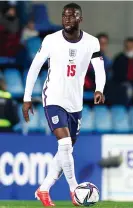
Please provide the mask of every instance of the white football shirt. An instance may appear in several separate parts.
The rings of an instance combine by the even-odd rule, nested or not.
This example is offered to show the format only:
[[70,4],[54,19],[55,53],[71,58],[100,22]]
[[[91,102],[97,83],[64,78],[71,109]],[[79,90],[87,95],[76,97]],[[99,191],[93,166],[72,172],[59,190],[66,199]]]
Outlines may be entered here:
[[[90,62],[92,57],[93,53],[100,51],[100,47],[98,39],[92,36],[85,32],[81,31],[80,37],[78,42],[71,42],[66,39],[63,34],[63,30],[56,32],[45,37],[43,41],[40,49],[36,55],[31,65],[27,78],[24,99],[24,101],[31,101],[31,97],[34,85],[40,70],[43,64],[48,57],[49,61],[49,66],[47,78],[44,83],[43,90],[42,94],[43,106],[52,105],[57,105],[63,107],[66,111],[71,112],[77,112],[82,110],[83,102],[83,89],[85,76]],[[98,90],[102,92],[105,84],[105,79],[102,80]]]

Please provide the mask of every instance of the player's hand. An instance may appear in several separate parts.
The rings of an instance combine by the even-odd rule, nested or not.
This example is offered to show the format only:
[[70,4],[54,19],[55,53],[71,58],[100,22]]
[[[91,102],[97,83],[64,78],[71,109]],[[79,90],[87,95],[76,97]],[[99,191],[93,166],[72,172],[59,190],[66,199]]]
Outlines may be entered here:
[[31,113],[34,114],[32,104],[32,102],[24,102],[23,105],[22,109],[23,115],[24,118],[26,122],[29,122],[29,109]]
[[102,105],[105,101],[105,98],[103,94],[104,93],[99,92],[101,91],[96,91],[94,94],[94,104],[101,104],[102,102]]

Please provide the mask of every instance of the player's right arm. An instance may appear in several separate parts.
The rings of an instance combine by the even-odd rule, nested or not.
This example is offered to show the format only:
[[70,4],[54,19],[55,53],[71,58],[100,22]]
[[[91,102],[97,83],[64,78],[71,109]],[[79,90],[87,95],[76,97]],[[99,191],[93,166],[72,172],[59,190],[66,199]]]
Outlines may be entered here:
[[41,69],[42,66],[46,60],[49,56],[49,47],[48,49],[49,43],[49,36],[46,36],[46,37],[43,41],[41,46],[34,59],[33,60],[28,73],[26,81],[26,84],[24,96],[23,102],[24,100],[22,111],[23,111],[23,115],[26,122],[30,121],[29,120],[29,109],[33,115],[32,101],[31,100],[32,96],[32,92],[36,81],[39,73]]

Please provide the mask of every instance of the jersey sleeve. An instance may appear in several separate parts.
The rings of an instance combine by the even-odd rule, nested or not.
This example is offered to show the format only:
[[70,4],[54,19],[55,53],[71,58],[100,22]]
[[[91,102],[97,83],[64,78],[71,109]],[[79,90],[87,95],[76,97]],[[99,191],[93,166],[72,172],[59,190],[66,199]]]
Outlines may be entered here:
[[102,56],[101,55],[100,50],[100,46],[99,41],[96,37],[93,45],[94,47],[93,48],[93,52],[92,59],[98,57]]
[[92,64],[94,69],[95,75],[96,90],[94,91],[99,91],[103,93],[106,80],[106,77],[105,72],[103,59],[100,57],[95,57],[97,58],[93,58],[91,61]]
[[93,53],[101,51],[100,50],[100,44],[98,39],[96,37],[94,44],[94,49]]
[[99,91],[103,93],[106,80],[106,78],[104,66],[104,62],[100,52],[100,45],[98,39],[96,39],[94,46],[94,51],[92,56],[91,61],[92,64],[94,69],[95,75],[96,90],[94,91]]
[[50,43],[49,36],[46,36],[43,41],[41,46],[32,62],[32,63],[29,70],[26,81],[26,84],[24,96],[24,101],[26,102],[31,101],[32,92],[36,81],[39,73],[41,69],[42,66],[47,59],[48,57],[49,59],[50,53]]

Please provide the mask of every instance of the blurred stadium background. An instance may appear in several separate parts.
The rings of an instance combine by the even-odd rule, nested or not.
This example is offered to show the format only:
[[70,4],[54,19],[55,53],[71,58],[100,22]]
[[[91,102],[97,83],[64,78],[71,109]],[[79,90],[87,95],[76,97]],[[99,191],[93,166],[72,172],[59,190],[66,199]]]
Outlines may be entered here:
[[[82,123],[80,136],[74,151],[76,174],[78,182],[90,181],[98,186],[100,190],[102,200],[106,200],[133,201],[133,178],[132,174],[133,168],[133,29],[132,25],[133,15],[133,2],[121,2],[77,2],[82,6],[84,20],[82,24],[82,28],[89,33],[98,37],[101,45],[101,51],[103,54],[107,79],[105,90],[106,102],[103,106],[93,106],[93,92],[95,88],[94,82],[95,78],[92,66],[88,66],[84,89],[84,105]],[[34,192],[46,175],[51,160],[57,149],[57,144],[49,129],[44,115],[41,98],[41,94],[43,83],[47,75],[47,63],[44,64],[40,73],[33,92],[34,116],[30,116],[31,121],[27,125],[24,121],[22,115],[22,104],[26,77],[30,64],[41,44],[42,39],[47,35],[61,29],[61,14],[63,6],[69,2],[48,2],[32,1],[28,2],[24,1],[1,1],[0,4],[0,191],[0,199],[18,199],[29,200],[34,199]],[[53,200],[70,200],[68,188],[64,178],[62,178],[52,189]],[[6,104],[7,100],[12,102]]]

